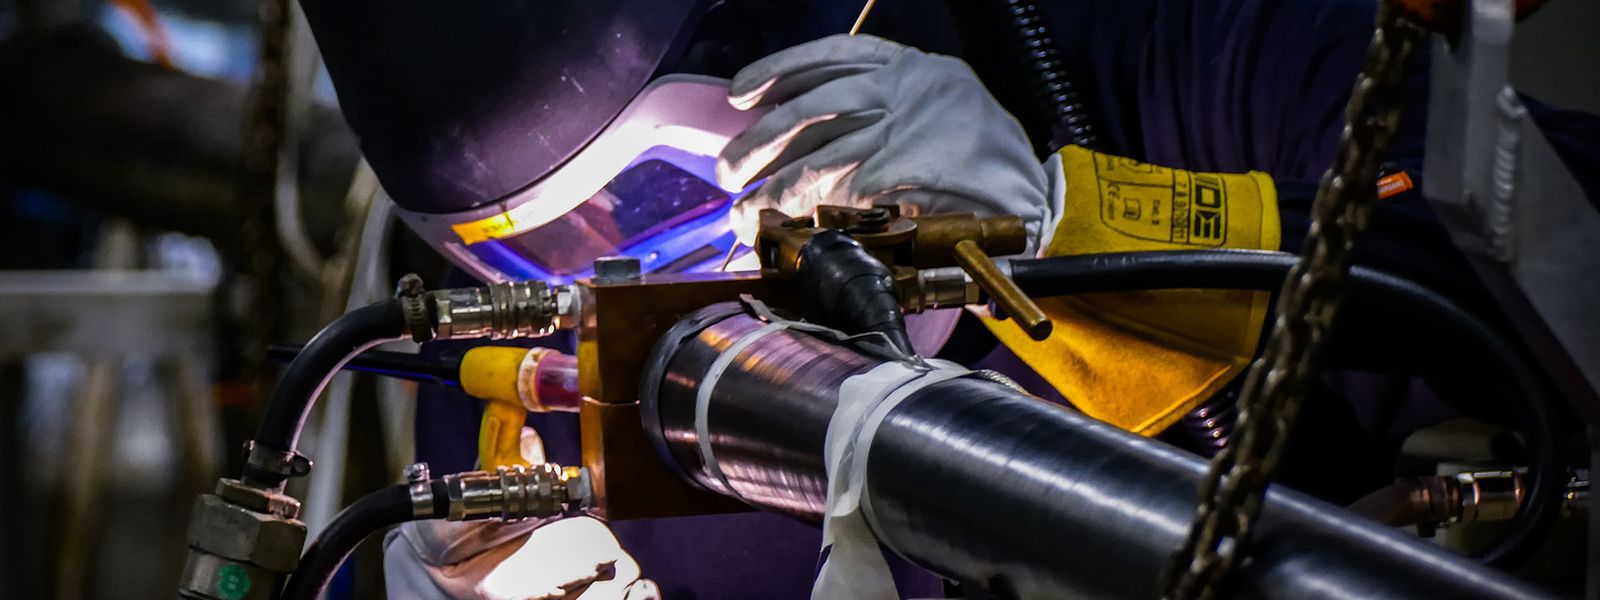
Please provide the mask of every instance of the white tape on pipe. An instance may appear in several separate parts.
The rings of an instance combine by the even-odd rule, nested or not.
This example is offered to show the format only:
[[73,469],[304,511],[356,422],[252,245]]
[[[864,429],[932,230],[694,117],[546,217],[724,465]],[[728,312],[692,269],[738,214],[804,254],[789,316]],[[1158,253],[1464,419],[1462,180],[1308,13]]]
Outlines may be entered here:
[[966,375],[969,371],[957,364],[939,360],[928,360],[921,364],[905,361],[889,362],[846,380],[841,386],[838,404],[826,430],[825,461],[829,482],[823,537],[824,559],[810,596],[814,599],[845,600],[894,600],[898,598],[891,574],[863,509],[868,451],[878,428],[891,410],[914,392],[928,385]]
[[767,335],[780,330],[787,329],[795,322],[789,321],[778,321],[767,325],[748,333],[737,340],[719,355],[711,364],[701,382],[697,391],[694,419],[698,449],[706,470],[724,487],[723,493],[738,498],[739,496],[729,483],[721,469],[712,449],[710,439],[708,411],[712,394],[718,381],[737,356],[747,348]]

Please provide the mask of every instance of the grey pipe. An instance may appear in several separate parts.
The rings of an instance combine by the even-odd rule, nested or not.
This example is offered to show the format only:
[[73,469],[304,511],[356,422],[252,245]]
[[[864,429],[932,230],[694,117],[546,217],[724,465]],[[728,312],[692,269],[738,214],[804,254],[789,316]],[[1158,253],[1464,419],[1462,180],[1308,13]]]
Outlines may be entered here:
[[[894,551],[944,576],[983,587],[1003,598],[1153,598],[1168,557],[1179,547],[1195,507],[1197,485],[1207,465],[1201,459],[985,380],[960,378],[922,388],[889,412],[868,451],[866,512],[879,540]],[[644,423],[664,457],[697,484],[764,508],[818,522],[826,495],[822,448],[841,382],[885,360],[794,330],[773,331],[740,352],[711,390],[706,416],[712,453],[729,483],[709,477],[700,457],[695,423],[696,394],[716,356],[763,323],[736,304],[711,306],[679,324],[658,345],[642,388]],[[1509,577],[1333,506],[1289,490],[1275,489],[1268,494],[1251,558],[1234,579],[1233,596],[1272,598],[1538,598],[1541,593]]]

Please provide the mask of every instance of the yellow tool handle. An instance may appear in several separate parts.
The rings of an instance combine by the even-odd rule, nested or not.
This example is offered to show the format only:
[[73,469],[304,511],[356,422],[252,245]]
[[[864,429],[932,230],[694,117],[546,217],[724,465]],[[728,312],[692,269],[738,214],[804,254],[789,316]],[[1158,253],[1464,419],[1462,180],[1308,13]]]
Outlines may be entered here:
[[468,350],[462,357],[460,375],[462,389],[469,395],[486,400],[486,406],[480,426],[478,445],[480,469],[492,469],[498,466],[527,465],[521,454],[521,430],[528,414],[517,388],[522,364],[529,351],[525,348],[490,346],[481,346]]
[[527,416],[527,411],[520,405],[511,405],[490,401],[486,406],[481,423],[478,443],[479,465],[481,469],[491,470],[499,466],[530,465],[521,454],[521,432]]

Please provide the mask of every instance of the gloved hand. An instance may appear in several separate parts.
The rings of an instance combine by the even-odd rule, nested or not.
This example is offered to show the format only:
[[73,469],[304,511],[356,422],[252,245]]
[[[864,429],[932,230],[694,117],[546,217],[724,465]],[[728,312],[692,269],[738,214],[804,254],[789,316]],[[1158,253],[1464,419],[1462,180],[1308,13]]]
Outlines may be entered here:
[[[640,578],[641,570],[603,523],[590,517],[561,519],[528,520],[508,523],[493,521],[455,522],[432,520],[409,522],[388,532],[384,542],[384,571],[387,592],[390,599],[659,600],[660,592],[654,581]],[[533,428],[521,428],[521,456],[528,463],[543,463],[545,455],[542,440]]]
[[1042,168],[1018,122],[997,103],[967,65],[954,58],[929,54],[875,37],[838,35],[784,50],[751,64],[737,74],[730,87],[730,103],[742,110],[768,106],[777,107],[727,144],[717,162],[718,183],[726,189],[740,189],[761,177],[769,180],[733,207],[734,228],[742,243],[753,243],[759,210],[772,207],[792,216],[809,215],[818,204],[861,206],[894,204],[906,215],[940,212],[969,212],[985,215],[1009,214],[1023,217],[1031,234],[1030,253],[1038,248],[1060,214],[1057,186],[1060,168]]
[[642,579],[639,565],[622,549],[605,524],[588,517],[506,523],[486,521],[463,523],[434,520],[406,523],[385,537],[385,580],[390,599],[577,600],[658,600],[661,594],[653,581]]

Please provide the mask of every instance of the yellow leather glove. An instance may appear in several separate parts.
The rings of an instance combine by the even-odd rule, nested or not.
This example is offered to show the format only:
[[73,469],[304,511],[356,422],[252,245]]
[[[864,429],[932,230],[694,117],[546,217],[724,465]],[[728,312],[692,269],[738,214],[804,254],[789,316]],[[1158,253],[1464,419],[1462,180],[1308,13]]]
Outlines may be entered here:
[[[981,314],[993,334],[1085,414],[1147,437],[1159,433],[1231,381],[1251,361],[1269,304],[1270,293],[1226,290],[1172,290],[1144,292],[1110,293],[1039,299],[1038,303],[1056,324],[1048,339],[1036,343],[1012,325]],[[1193,172],[1166,168],[1073,147],[1059,151],[1065,184],[1061,218],[1043,255],[1054,256],[1135,251],[1213,249],[1278,249],[1280,228],[1275,185],[1265,173],[1227,174]]]

